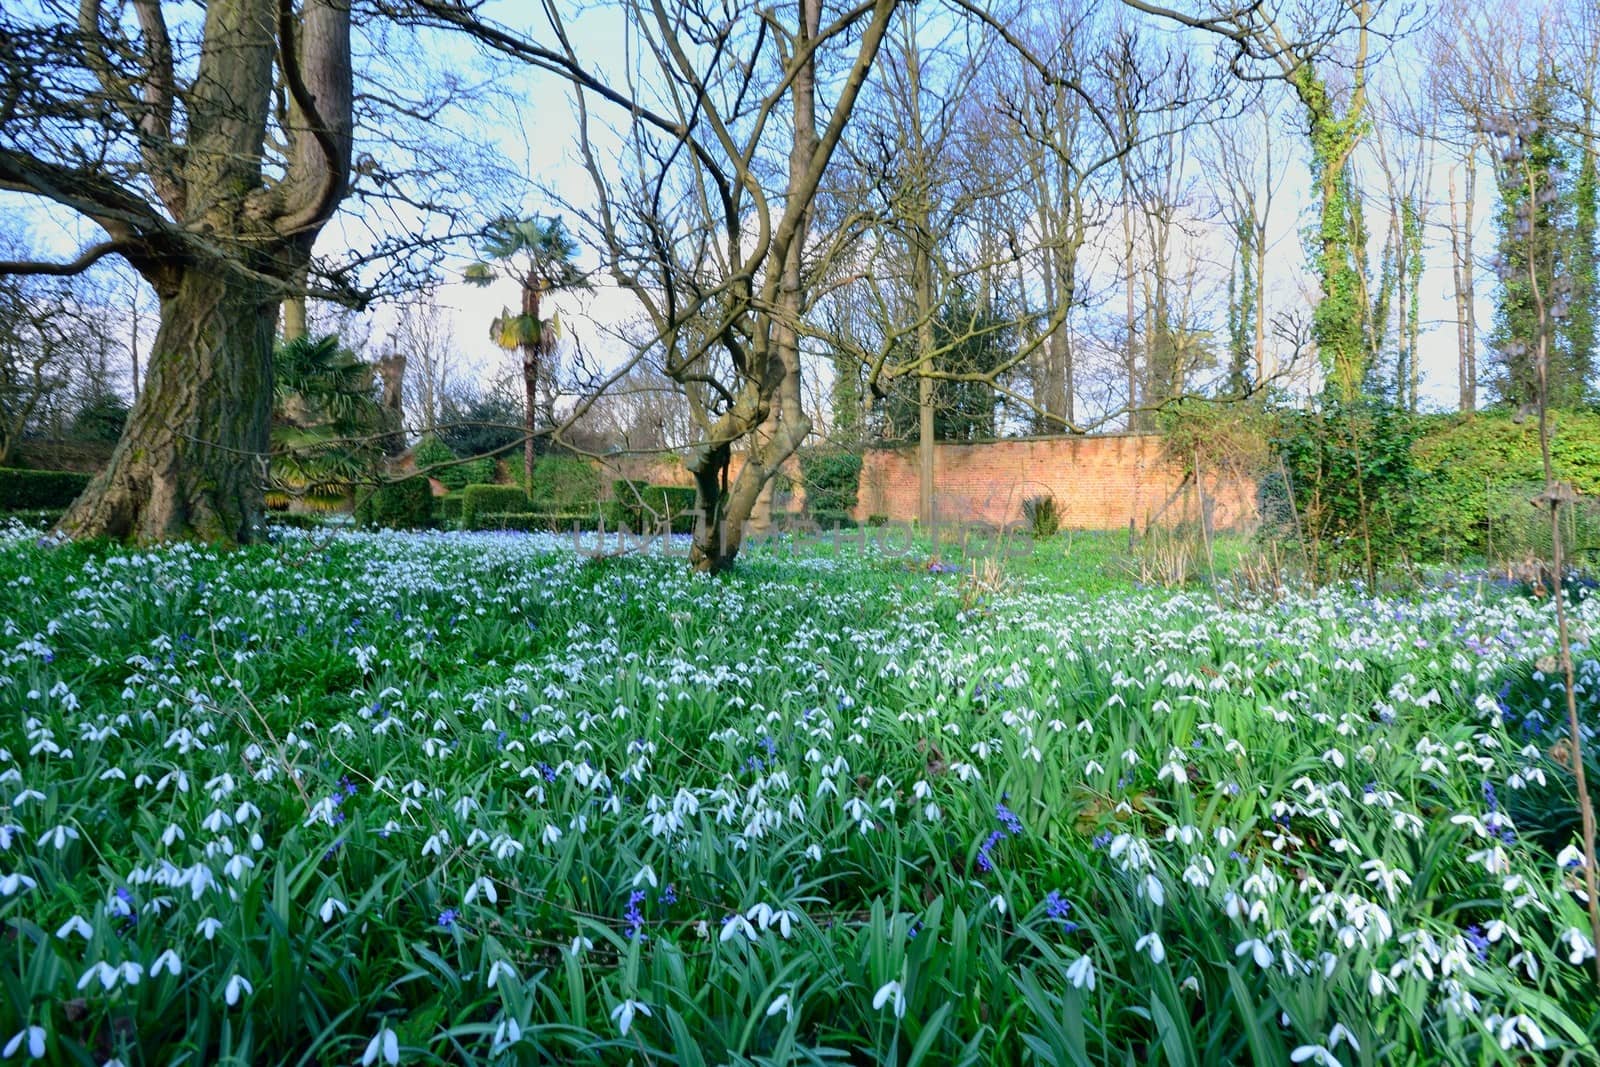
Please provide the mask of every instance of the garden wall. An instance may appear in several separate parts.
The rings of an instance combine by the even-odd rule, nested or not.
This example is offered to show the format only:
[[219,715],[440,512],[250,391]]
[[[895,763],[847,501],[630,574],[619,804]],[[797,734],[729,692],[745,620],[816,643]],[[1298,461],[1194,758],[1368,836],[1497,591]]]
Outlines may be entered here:
[[[1027,438],[977,443],[942,443],[935,447],[935,493],[940,523],[980,522],[1000,525],[1020,519],[1022,501],[1031,495],[1054,495],[1066,529],[1126,529],[1131,521],[1140,531],[1153,524],[1170,524],[1199,515],[1199,495],[1181,467],[1164,456],[1161,437],[1154,435],[1099,435]],[[915,445],[895,448],[871,448],[865,452],[855,517],[859,523],[880,515],[893,522],[914,522],[918,516],[919,469]],[[1202,491],[1215,529],[1248,529],[1256,523],[1256,486],[1251,479],[1207,474]],[[676,458],[625,457],[606,461],[611,477],[632,477],[658,484],[689,485],[693,482]],[[796,488],[776,495],[777,511],[799,511],[805,499],[797,462],[790,462],[785,471]],[[765,520],[774,505],[770,486],[756,517]],[[742,458],[735,454],[731,476],[736,476]]]

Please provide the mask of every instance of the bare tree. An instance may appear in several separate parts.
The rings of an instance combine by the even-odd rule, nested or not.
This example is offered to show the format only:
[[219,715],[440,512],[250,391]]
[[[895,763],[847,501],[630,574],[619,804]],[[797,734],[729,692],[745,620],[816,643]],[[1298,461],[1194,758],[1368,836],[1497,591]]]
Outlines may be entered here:
[[399,307],[392,347],[406,358],[407,373],[405,378],[404,397],[408,419],[420,434],[432,433],[441,422],[444,399],[449,393],[455,368],[456,342],[447,311],[438,303],[436,290],[425,289]]

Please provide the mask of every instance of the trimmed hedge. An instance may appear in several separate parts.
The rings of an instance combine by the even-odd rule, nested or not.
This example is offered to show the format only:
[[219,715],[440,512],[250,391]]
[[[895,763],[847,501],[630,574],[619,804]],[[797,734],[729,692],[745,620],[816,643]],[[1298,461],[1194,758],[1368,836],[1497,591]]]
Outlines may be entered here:
[[538,511],[517,511],[513,512],[482,512],[475,515],[474,524],[467,528],[476,531],[488,531],[505,530],[509,531],[566,533],[571,531],[575,523],[584,531],[595,527],[595,514],[591,512],[586,513]]
[[861,454],[828,449],[806,449],[798,454],[806,491],[806,509],[815,517],[852,514],[857,504],[862,463]]
[[655,532],[664,518],[670,515],[672,533],[692,533],[695,526],[696,491],[692,488],[652,485],[640,481],[618,480],[613,483],[613,499],[605,510],[607,526],[613,529],[627,528],[631,532]]
[[531,510],[528,496],[520,487],[488,484],[474,484],[464,487],[461,496],[461,522],[464,529],[479,529],[480,516],[489,514],[524,513]]
[[90,480],[90,476],[79,472],[59,471],[39,471],[0,467],[0,510],[47,509],[66,508],[83,492]]
[[463,496],[458,493],[452,493],[445,496],[436,498],[436,502],[439,518],[448,524],[453,525],[459,524],[463,511]]
[[358,525],[398,529],[423,529],[433,525],[433,495],[427,477],[413,476],[398,481],[382,484],[359,500],[354,513]]

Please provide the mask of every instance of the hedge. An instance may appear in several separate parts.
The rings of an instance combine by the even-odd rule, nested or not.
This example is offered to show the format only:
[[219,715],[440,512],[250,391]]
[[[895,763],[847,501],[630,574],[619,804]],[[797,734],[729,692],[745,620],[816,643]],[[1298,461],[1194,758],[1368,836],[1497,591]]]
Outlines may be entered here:
[[435,499],[439,518],[449,525],[458,525],[462,517],[463,507],[463,496],[458,493],[452,493]]
[[90,480],[90,476],[79,472],[29,470],[10,468],[0,468],[0,510],[45,509],[66,508],[83,492]]
[[477,531],[493,531],[500,530],[530,532],[546,532],[565,533],[571,531],[575,523],[581,529],[585,530],[594,528],[596,515],[592,512],[515,511],[511,512],[481,512],[475,515],[473,525],[466,528]]
[[806,508],[813,516],[851,514],[857,505],[862,459],[860,454],[829,449],[808,449],[800,452],[799,459],[806,491]]
[[613,499],[605,512],[608,527],[615,529],[627,528],[631,532],[655,532],[664,517],[671,516],[671,528],[674,533],[692,533],[697,520],[695,513],[697,491],[693,488],[653,485],[638,481],[618,480],[613,483]]
[[600,472],[595,464],[580,457],[554,455],[545,455],[536,462],[528,494],[536,510],[575,513],[589,513],[595,511],[601,487]]
[[354,517],[359,525],[399,529],[423,529],[433,525],[433,495],[428,479],[421,476],[413,476],[398,481],[385,483],[363,496],[359,493]]
[[530,511],[530,500],[520,487],[485,484],[473,484],[465,487],[461,495],[461,522],[464,529],[478,529],[480,520],[479,516],[494,513],[522,513]]

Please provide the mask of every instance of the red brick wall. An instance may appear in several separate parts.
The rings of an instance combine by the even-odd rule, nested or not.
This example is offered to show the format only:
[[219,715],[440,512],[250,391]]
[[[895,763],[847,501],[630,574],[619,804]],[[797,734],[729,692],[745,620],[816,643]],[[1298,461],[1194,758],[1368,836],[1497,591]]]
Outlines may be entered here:
[[[936,446],[934,479],[937,516],[940,522],[982,522],[1000,525],[1020,518],[1022,501],[1029,496],[1053,495],[1064,527],[1079,529],[1125,529],[1131,521],[1142,529],[1154,522],[1171,522],[1197,515],[1199,501],[1192,480],[1187,480],[1180,467],[1163,457],[1161,438],[1136,434],[1023,439],[971,444],[944,443]],[[913,521],[918,517],[919,476],[917,448],[871,449],[865,454],[856,518],[862,522],[872,515],[884,515],[893,521]],[[1247,527],[1255,521],[1255,485],[1208,475],[1204,485],[1204,496],[1218,528]]]
[[[1131,519],[1141,530],[1153,523],[1168,523],[1197,516],[1199,503],[1193,480],[1186,479],[1181,468],[1163,456],[1161,438],[1151,435],[1100,435],[1019,439],[971,444],[944,443],[935,447],[935,499],[940,523],[982,522],[1000,526],[1020,519],[1022,501],[1029,496],[1053,495],[1066,529],[1126,529]],[[870,449],[865,453],[855,518],[862,523],[875,514],[896,522],[914,522],[918,516],[919,471],[916,446]],[[1207,474],[1203,491],[1216,528],[1250,527],[1256,519],[1254,483]],[[632,477],[658,484],[691,485],[693,480],[677,461],[628,456],[625,461],[608,460],[604,493],[609,491],[609,478]],[[796,487],[779,506],[797,511],[805,500],[798,463],[792,459],[784,468]],[[769,486],[758,509],[757,522],[764,520],[771,491]],[[743,458],[734,454],[729,480],[737,476]]]

